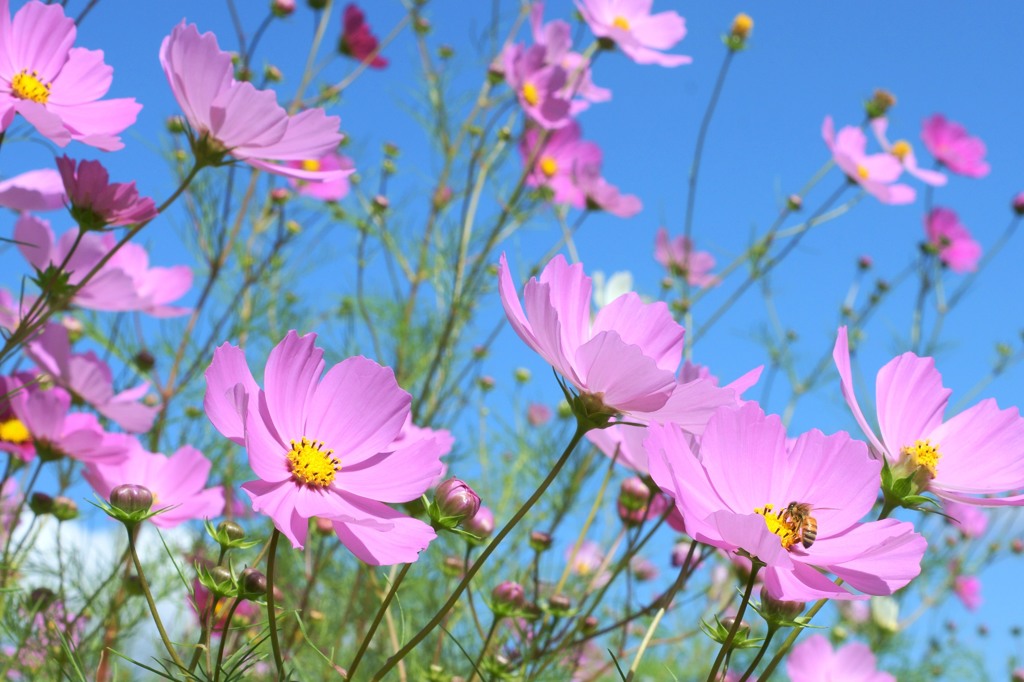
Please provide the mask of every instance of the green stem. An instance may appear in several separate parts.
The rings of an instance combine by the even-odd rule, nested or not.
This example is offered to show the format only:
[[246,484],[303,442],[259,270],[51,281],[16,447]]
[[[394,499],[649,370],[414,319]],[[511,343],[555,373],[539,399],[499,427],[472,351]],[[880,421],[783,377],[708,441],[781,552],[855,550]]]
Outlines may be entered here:
[[180,668],[186,667],[178,655],[166,632],[158,612],[156,604],[144,574],[143,568],[136,549],[135,538],[137,526],[126,525],[129,542],[129,549],[136,571],[137,576],[159,634],[164,645],[175,664]]
[[452,609],[473,578],[489,557],[525,516],[546,491],[566,463],[574,450],[589,428],[582,424],[578,424],[573,437],[547,476],[524,504],[494,538],[468,570],[449,598],[432,619],[397,652],[389,658],[383,667],[374,674],[372,680],[379,680],[416,647],[442,620],[447,612]]
[[752,662],[744,673],[739,682],[745,682],[749,679],[764,656],[774,636],[778,629],[777,626],[769,624],[769,628],[765,638],[757,654]]
[[353,661],[348,670],[348,679],[354,679],[356,671],[371,641],[399,587],[413,564],[407,563],[403,567],[392,583],[388,592],[381,604],[374,619],[361,644]]
[[274,582],[277,545],[281,534],[279,530],[275,527],[271,537],[267,561],[267,604],[269,633],[277,672],[280,680],[285,679],[284,664],[276,623],[276,613],[274,595]]
[[232,604],[226,615],[224,626],[221,631],[221,638],[219,643],[217,656],[214,667],[214,675],[213,682],[219,682],[221,666],[225,650],[225,645],[228,638],[228,630],[233,616],[238,606],[245,599],[242,597],[237,597]]
[[[779,649],[775,654],[759,678],[759,682],[766,682],[795,642],[803,628],[796,628],[790,634]],[[805,625],[809,624],[814,615],[816,615],[829,599],[819,599],[806,616]]]
[[736,635],[741,626],[743,616],[752,594],[758,572],[765,565],[754,558],[750,576],[740,605],[731,628],[726,639],[723,643],[707,678],[706,682],[714,682],[717,678],[719,670],[727,655],[731,652],[733,643]]
[[[500,618],[494,617],[485,638],[479,654],[473,665],[473,669],[467,682],[473,682],[477,674],[498,626],[500,622]],[[483,678],[482,673],[480,678]]]

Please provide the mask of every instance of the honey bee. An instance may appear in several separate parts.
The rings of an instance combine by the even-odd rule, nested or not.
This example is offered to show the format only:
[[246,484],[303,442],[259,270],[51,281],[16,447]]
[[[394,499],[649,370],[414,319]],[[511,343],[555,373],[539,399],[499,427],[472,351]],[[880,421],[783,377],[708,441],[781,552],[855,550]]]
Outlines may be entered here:
[[811,504],[791,501],[784,510],[779,513],[781,520],[795,531],[797,540],[806,550],[811,547],[816,539],[818,526],[817,521],[811,514],[812,508]]

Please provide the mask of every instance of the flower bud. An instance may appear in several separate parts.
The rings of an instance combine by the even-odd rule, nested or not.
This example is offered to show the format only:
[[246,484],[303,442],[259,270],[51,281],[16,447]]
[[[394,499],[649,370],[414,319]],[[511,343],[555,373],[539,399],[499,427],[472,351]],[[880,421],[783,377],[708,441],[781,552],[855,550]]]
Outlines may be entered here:
[[29,594],[27,605],[30,610],[38,612],[46,610],[57,599],[57,595],[51,589],[44,587],[34,588]]
[[480,377],[477,381],[478,385],[482,391],[490,391],[495,387],[496,383],[495,379],[492,376],[486,375]]
[[179,134],[185,132],[185,119],[181,116],[176,115],[168,117],[165,124],[168,131],[173,134]]
[[153,496],[151,491],[144,486],[133,484],[124,484],[116,487],[110,493],[110,503],[114,508],[127,513],[147,512],[153,506]]
[[896,104],[896,98],[892,93],[886,90],[880,88],[875,90],[872,98],[865,103],[865,109],[869,118],[874,119],[886,116],[888,110]]
[[525,591],[522,585],[518,583],[510,581],[505,581],[495,587],[492,593],[493,604],[492,607],[497,615],[502,616],[506,616],[510,615],[522,607],[526,599]]
[[550,408],[541,403],[530,403],[527,408],[527,421],[531,426],[536,427],[540,426],[548,422],[552,416]]
[[52,514],[56,517],[59,522],[69,521],[78,517],[79,511],[75,501],[65,496],[57,496],[53,501]]
[[1019,216],[1024,215],[1024,192],[1020,192],[1014,197],[1012,201],[1012,208],[1015,214]]
[[1018,555],[1024,552],[1024,541],[1018,538],[1015,539],[1010,542],[1010,548],[1013,553]]
[[286,17],[294,12],[296,4],[295,0],[272,0],[271,5],[271,10],[276,17]]
[[753,19],[747,14],[740,12],[734,19],[731,26],[728,43],[731,49],[742,49],[752,30],[754,25]]
[[494,532],[495,526],[494,517],[492,512],[488,507],[481,505],[476,513],[462,522],[462,529],[484,541],[488,537]]
[[479,497],[472,488],[458,478],[450,478],[439,485],[435,492],[434,500],[439,516],[438,521],[447,528],[453,528],[464,520],[473,516],[479,511],[481,502]]
[[265,81],[269,83],[279,83],[284,79],[283,74],[279,68],[273,65],[269,64],[264,67],[264,71],[263,73]]
[[253,568],[246,568],[241,573],[239,577],[239,583],[241,595],[248,597],[256,597],[267,594],[267,579],[263,573]]
[[30,498],[28,506],[36,516],[46,515],[52,513],[54,504],[54,499],[48,494],[40,492],[33,492]]
[[862,271],[866,271],[872,268],[873,264],[873,259],[868,255],[863,255],[858,258],[857,267]]
[[792,212],[797,212],[802,209],[803,201],[802,197],[798,194],[792,194],[787,197],[786,204],[788,210]]
[[314,526],[317,532],[323,535],[330,535],[334,533],[333,521],[322,517],[316,517]]
[[134,365],[141,371],[146,372],[152,369],[155,365],[155,358],[151,352],[147,350],[141,350],[134,356],[133,361]]
[[466,569],[466,562],[461,558],[453,556],[447,556],[443,562],[443,570],[445,574],[454,577],[462,576]]
[[568,614],[572,607],[572,601],[570,597],[560,594],[552,595],[548,600],[548,605],[549,609],[553,615],[560,616],[568,615]]
[[442,59],[449,59],[454,56],[455,52],[452,46],[448,44],[443,44],[438,47],[438,56]]
[[806,606],[804,602],[782,600],[774,598],[769,592],[767,587],[762,587],[760,595],[761,599],[761,612],[764,618],[770,623],[781,623],[793,621],[798,616],[802,613]]
[[532,549],[537,552],[541,552],[545,551],[551,547],[553,540],[550,534],[542,531],[532,531],[530,534],[530,539],[529,544]]
[[244,539],[246,534],[244,529],[238,524],[230,520],[226,520],[217,525],[217,531],[230,541],[238,541]]
[[[736,637],[742,640],[746,638],[750,631],[750,624],[746,621],[741,620],[736,631]],[[736,624],[736,620],[734,616],[729,616],[721,619],[721,623],[729,632]]]
[[271,202],[277,205],[285,204],[291,197],[291,192],[286,188],[282,187],[278,187],[271,190],[270,195]]
[[527,368],[519,367],[514,372],[514,376],[515,380],[519,383],[525,383],[529,381],[531,377],[531,372]]
[[316,10],[321,10],[325,8],[327,4],[327,0],[307,0],[307,3],[310,8]]
[[381,213],[385,212],[389,207],[389,201],[387,197],[383,195],[377,195],[373,197],[372,203],[373,207],[376,212]]
[[581,630],[583,634],[588,634],[593,633],[597,629],[599,622],[597,618],[593,616],[587,616],[584,620],[581,626]]

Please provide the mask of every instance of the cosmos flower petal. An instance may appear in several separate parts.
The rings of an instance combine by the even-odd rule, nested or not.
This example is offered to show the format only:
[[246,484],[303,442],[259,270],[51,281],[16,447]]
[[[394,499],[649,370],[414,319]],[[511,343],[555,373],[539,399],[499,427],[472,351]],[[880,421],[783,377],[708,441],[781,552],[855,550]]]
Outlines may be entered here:
[[308,533],[309,519],[300,515],[295,508],[294,498],[295,486],[289,481],[274,483],[261,480],[242,483],[241,488],[248,493],[254,511],[261,512],[270,517],[276,527],[292,544],[293,548],[300,549],[304,546]]
[[344,464],[336,479],[338,487],[348,490],[358,490],[361,497],[388,503],[402,503],[418,498],[443,472],[443,465],[440,459],[443,445],[432,438],[424,438],[400,447],[389,453],[380,453],[366,458],[350,467]]
[[[334,529],[345,546],[358,558],[369,565],[379,566],[415,562],[420,552],[428,546],[436,537],[435,531],[426,523],[406,516],[382,504],[367,500],[358,501],[358,505],[367,516],[388,522],[390,527],[382,528],[380,526],[337,520],[333,522]],[[357,503],[355,499],[349,498],[350,502]]]
[[881,456],[887,453],[890,457],[894,455],[888,452],[876,436],[873,429],[869,426],[859,405],[854,391],[849,349],[849,344],[846,325],[838,328],[837,337],[833,352],[833,358],[839,374],[841,391],[856,421],[874,449]]
[[[244,402],[240,398],[256,401],[259,390],[248,366],[244,353],[240,348],[224,343],[214,351],[213,361],[205,373],[207,388],[204,399],[204,408],[213,425],[222,435],[239,444],[244,444]],[[240,387],[241,393],[235,390]]]
[[883,366],[878,373],[876,387],[876,401],[882,438],[891,456],[898,457],[902,448],[912,446],[916,440],[927,437],[941,422],[952,390],[942,387],[942,377],[936,369],[933,358],[922,358],[910,353],[904,353]]
[[920,563],[928,543],[924,537],[915,532],[911,523],[891,519],[858,524],[841,535],[820,539],[811,550],[815,564],[825,566],[852,587],[870,594],[881,595],[889,594],[906,585],[920,573]]
[[615,330],[625,343],[639,345],[645,349],[645,353],[654,359],[660,369],[674,372],[682,360],[684,328],[675,321],[664,302],[645,304],[635,292],[628,292],[600,309],[594,321],[592,333],[596,335],[601,332]]
[[599,333],[577,349],[574,365],[590,393],[601,395],[604,404],[625,412],[653,413],[665,406],[676,385],[674,374],[659,368],[651,357],[645,354],[639,346],[625,343],[614,330]]
[[265,400],[269,415],[279,436],[283,441],[300,440],[304,437],[323,441],[320,436],[306,432],[305,416],[324,368],[323,351],[315,346],[316,336],[310,333],[300,337],[293,329],[269,354],[264,374]]
[[258,396],[247,400],[244,439],[249,465],[262,480],[276,484],[290,480],[292,476],[287,458],[288,446],[282,442],[269,431],[266,421],[259,412],[255,404],[263,399],[262,391]]
[[[1024,421],[1016,408],[1000,410],[994,399],[986,399],[951,418],[933,430],[931,436],[940,453],[936,476],[931,484],[935,488],[964,495],[987,495],[1024,488]],[[987,498],[976,498],[975,503],[985,505]]]
[[764,583],[769,593],[773,598],[781,600],[807,602],[823,599],[852,600],[867,599],[865,595],[854,594],[836,584],[826,576],[809,566],[795,561],[791,569],[769,566],[764,569]]

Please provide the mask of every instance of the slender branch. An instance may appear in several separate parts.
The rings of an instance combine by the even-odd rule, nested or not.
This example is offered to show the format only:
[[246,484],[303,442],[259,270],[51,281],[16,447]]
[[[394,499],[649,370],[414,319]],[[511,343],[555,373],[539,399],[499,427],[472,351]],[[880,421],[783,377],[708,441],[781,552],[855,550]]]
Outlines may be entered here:
[[389,590],[381,604],[369,629],[364,637],[352,663],[348,669],[348,678],[353,679],[361,661],[371,641],[399,587],[413,564],[409,563],[404,565],[394,581],[392,582]]

